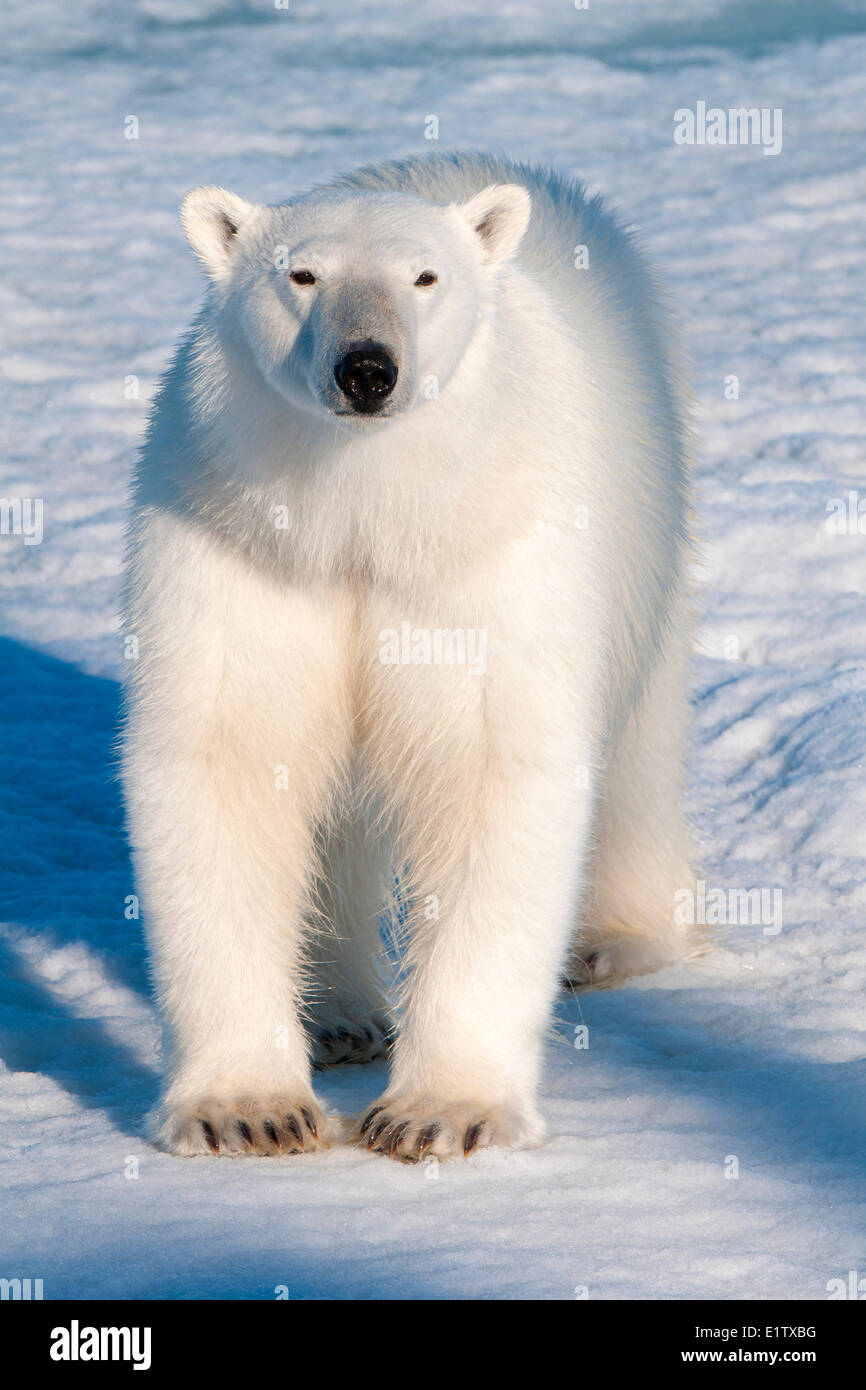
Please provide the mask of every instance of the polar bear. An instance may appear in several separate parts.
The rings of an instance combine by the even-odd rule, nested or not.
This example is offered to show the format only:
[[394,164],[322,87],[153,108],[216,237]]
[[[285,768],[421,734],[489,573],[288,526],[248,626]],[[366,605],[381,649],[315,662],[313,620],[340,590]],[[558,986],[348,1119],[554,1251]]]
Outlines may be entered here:
[[539,1143],[545,1130],[536,1102],[544,1039],[562,979],[601,984],[654,969],[693,948],[692,929],[674,920],[674,895],[693,881],[681,790],[690,619],[688,593],[690,478],[686,388],[672,330],[640,250],[601,203],[552,173],[485,155],[431,155],[366,168],[279,206],[259,206],[213,186],[189,193],[181,222],[210,279],[207,298],[161,386],[137,473],[129,532],[126,624],[138,647],[129,683],[123,761],[131,840],[172,1061],[158,1116],[158,1142],[177,1155],[293,1154],[326,1145],[339,1131],[312,1091],[312,1065],[391,1054],[389,1087],[351,1131],[369,1149],[407,1161]]

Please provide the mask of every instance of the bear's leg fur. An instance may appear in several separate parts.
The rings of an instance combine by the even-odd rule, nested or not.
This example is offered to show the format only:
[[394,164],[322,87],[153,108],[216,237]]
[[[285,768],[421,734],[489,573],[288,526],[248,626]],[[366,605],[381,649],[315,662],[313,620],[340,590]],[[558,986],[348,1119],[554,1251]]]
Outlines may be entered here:
[[[529,658],[501,666],[497,681],[483,682],[452,667],[391,667],[385,695],[391,701],[381,720],[389,735],[371,750],[399,820],[399,862],[409,865],[408,941],[402,963],[401,1011],[388,1091],[361,1119],[357,1138],[371,1149],[405,1161],[458,1156],[489,1145],[532,1146],[544,1135],[535,1100],[544,1040],[566,953],[589,827],[590,798],[574,793],[574,767],[593,760],[573,682],[559,669],[542,676]],[[501,630],[511,621],[510,637],[520,643],[513,607]],[[499,629],[489,635],[491,650],[499,650]]]
[[666,646],[636,709],[631,714],[601,782],[597,822],[594,834],[595,850],[566,976],[574,984],[608,986],[634,975],[646,973],[700,949],[700,934],[694,926],[677,924],[674,913],[676,892],[691,889],[694,883],[689,835],[683,812],[683,752],[688,722],[685,678],[686,651],[684,631],[677,627],[668,634]]
[[393,1025],[385,990],[385,974],[379,921],[385,895],[379,837],[360,810],[341,819],[329,832],[321,856],[321,868],[315,896],[314,917],[317,930],[311,944],[308,994],[308,1030],[312,1041],[314,1064],[320,1068],[344,1062],[363,1063],[388,1055]]
[[132,617],[141,650],[130,700],[124,759],[131,833],[155,973],[169,1034],[168,1087],[155,1118],[158,1140],[180,1155],[299,1152],[328,1141],[328,1124],[312,1092],[308,1037],[301,1016],[311,888],[316,868],[315,826],[324,820],[348,755],[352,719],[345,668],[349,615],[320,595],[269,584],[248,566],[194,531],[172,527],[172,535],[140,540],[140,565],[153,567],[138,583]]

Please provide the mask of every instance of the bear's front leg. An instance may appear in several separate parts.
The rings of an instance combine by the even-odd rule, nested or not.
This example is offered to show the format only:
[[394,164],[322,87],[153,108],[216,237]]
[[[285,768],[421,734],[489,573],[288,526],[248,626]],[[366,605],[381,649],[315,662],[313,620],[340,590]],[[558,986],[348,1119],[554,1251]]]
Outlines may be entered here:
[[[345,632],[341,613],[303,594],[258,581],[248,566],[214,554],[203,540],[177,538],[156,547],[150,572],[136,576],[128,625],[140,644],[129,696],[124,765],[130,828],[152,962],[168,1035],[168,1084],[156,1118],[157,1142],[178,1155],[292,1154],[315,1148],[328,1140],[329,1125],[312,1092],[309,1046],[301,1015],[304,939],[314,861],[314,830],[345,749],[350,722],[343,675]],[[158,556],[172,553],[175,564],[155,570]],[[150,559],[146,536],[140,544],[142,570]]]
[[405,1161],[467,1155],[486,1146],[525,1147],[539,1143],[545,1130],[535,1102],[544,1040],[568,943],[586,847],[591,793],[577,771],[593,764],[587,725],[565,673],[547,687],[530,666],[525,683],[513,669],[484,689],[483,680],[455,670],[392,668],[392,697],[403,713],[407,753],[393,766],[395,803],[400,807],[405,835],[400,862],[408,862],[411,881],[409,944],[404,960],[406,982],[389,1089],[362,1117],[357,1138],[370,1149]]

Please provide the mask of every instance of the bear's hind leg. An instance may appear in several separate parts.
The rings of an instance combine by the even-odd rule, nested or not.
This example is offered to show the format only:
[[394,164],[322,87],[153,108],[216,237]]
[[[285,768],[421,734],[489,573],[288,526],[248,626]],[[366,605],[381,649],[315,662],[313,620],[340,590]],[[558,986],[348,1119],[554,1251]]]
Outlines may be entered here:
[[307,1027],[312,1044],[314,1065],[319,1068],[345,1063],[366,1063],[385,1057],[390,1049],[393,1026],[385,988],[385,971],[379,919],[383,904],[384,889],[376,836],[360,815],[342,821],[329,832],[322,856],[322,870],[317,892],[317,924],[310,958],[310,985],[307,997]]
[[602,784],[595,839],[596,847],[567,971],[568,982],[580,985],[608,986],[634,975],[648,973],[700,949],[700,936],[694,925],[678,923],[675,916],[676,893],[694,886],[689,835],[683,811],[682,763],[687,721],[684,644],[677,633],[672,634],[641,701],[628,720]]

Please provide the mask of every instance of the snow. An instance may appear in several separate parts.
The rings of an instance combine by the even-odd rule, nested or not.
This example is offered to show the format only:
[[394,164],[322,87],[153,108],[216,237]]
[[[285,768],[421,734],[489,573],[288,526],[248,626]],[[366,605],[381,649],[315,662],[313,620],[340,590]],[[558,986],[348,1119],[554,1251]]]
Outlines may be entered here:
[[[858,1],[756,6],[732,0],[608,0],[578,11],[564,0],[315,3],[143,0],[135,6],[37,1],[0,17],[0,95],[4,122],[0,254],[3,496],[44,498],[44,542],[1,536],[0,731],[6,775],[0,793],[0,1154],[0,1276],[43,1278],[46,1298],[271,1298],[282,1284],[292,1298],[810,1298],[825,1298],[828,1280],[866,1271],[862,1182],[866,1141],[866,663],[866,535],[829,532],[828,502],[866,494],[862,221],[866,199],[866,7]],[[439,147],[491,148],[555,165],[601,191],[639,226],[681,312],[694,367],[703,561],[691,795],[710,887],[782,890],[783,929],[727,925],[712,955],[617,991],[562,999],[542,1099],[552,1138],[533,1154],[482,1153],[464,1165],[403,1167],[347,1149],[280,1161],[175,1160],[147,1146],[140,1118],[155,1096],[159,1057],[139,922],[123,915],[132,883],[112,754],[123,655],[117,621],[124,502],[131,464],[157,378],[202,289],[175,211],[187,187],[215,182],[268,201],[360,162],[424,148],[427,117],[439,118]],[[672,113],[697,103],[782,108],[783,150],[675,145]],[[336,1110],[355,1114],[382,1089],[379,1067],[325,1073],[319,1091]]]

